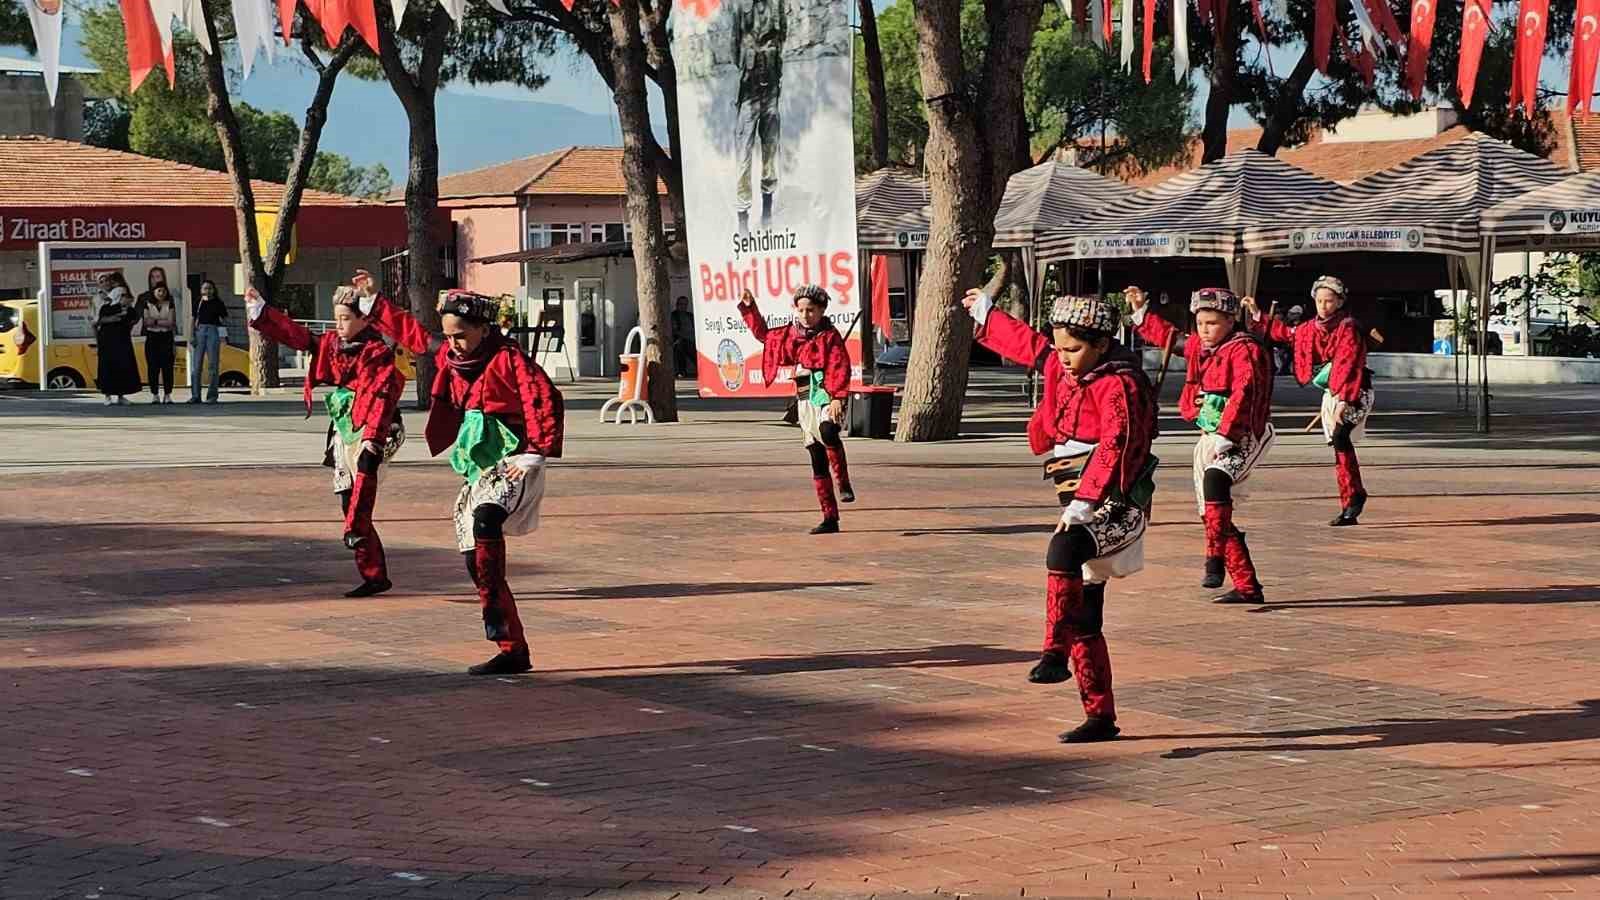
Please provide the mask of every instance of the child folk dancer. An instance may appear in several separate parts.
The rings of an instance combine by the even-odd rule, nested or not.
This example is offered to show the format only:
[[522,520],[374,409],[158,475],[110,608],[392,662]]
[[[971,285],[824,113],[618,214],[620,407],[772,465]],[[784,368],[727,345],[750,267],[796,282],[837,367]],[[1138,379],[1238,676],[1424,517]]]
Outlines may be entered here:
[[[830,297],[824,287],[806,284],[794,293],[796,322],[770,329],[757,307],[752,292],[745,290],[738,307],[753,336],[763,344],[762,364],[764,383],[775,384],[779,366],[794,366],[793,378],[796,389],[798,420],[811,461],[814,487],[824,520],[810,530],[811,535],[836,533],[840,530],[838,500],[849,503],[856,499],[851,484],[840,425],[850,378],[850,362],[843,337],[825,316]],[[836,480],[839,494],[836,501],[833,487]]]
[[977,323],[977,339],[990,350],[1042,373],[1044,394],[1028,425],[1029,445],[1035,454],[1048,454],[1044,479],[1053,482],[1063,511],[1047,553],[1046,633],[1043,655],[1028,677],[1034,683],[1059,683],[1069,677],[1069,654],[1087,721],[1059,738],[1069,743],[1109,740],[1118,735],[1109,655],[1102,631],[1105,584],[1109,577],[1125,577],[1143,569],[1143,540],[1154,490],[1153,474],[1158,460],[1150,452],[1157,428],[1155,393],[1138,360],[1112,338],[1121,320],[1117,307],[1101,299],[1069,296],[1056,299],[1051,312],[1052,340],[994,307],[989,293],[974,288],[962,301]]
[[1365,423],[1373,407],[1372,372],[1366,367],[1367,341],[1355,319],[1344,310],[1348,295],[1341,279],[1324,275],[1315,281],[1311,292],[1316,308],[1316,319],[1291,327],[1278,320],[1260,316],[1253,300],[1247,300],[1247,308],[1256,319],[1255,328],[1264,338],[1292,346],[1295,378],[1301,385],[1312,384],[1324,390],[1320,418],[1326,442],[1334,448],[1336,473],[1342,510],[1329,524],[1335,527],[1356,526],[1368,498],[1354,446],[1365,434]]
[[487,639],[498,644],[499,654],[468,669],[473,676],[525,673],[532,668],[529,647],[506,576],[506,534],[522,535],[537,529],[547,461],[561,456],[564,422],[563,398],[546,373],[498,330],[499,300],[465,291],[448,291],[438,305],[445,339],[443,344],[406,311],[377,294],[371,276],[361,271],[354,282],[370,307],[375,326],[418,355],[436,348],[437,374],[431,389],[432,402],[425,433],[431,455],[449,451],[450,466],[465,479],[456,501],[453,515],[457,544],[478,594]]
[[1202,432],[1192,459],[1197,506],[1205,528],[1205,570],[1202,587],[1221,588],[1225,570],[1234,587],[1213,601],[1227,604],[1264,602],[1264,595],[1243,534],[1233,523],[1234,487],[1242,485],[1276,441],[1270,418],[1273,377],[1273,362],[1263,343],[1238,323],[1242,303],[1230,290],[1209,287],[1193,293],[1189,310],[1196,315],[1195,331],[1183,337],[1174,326],[1149,311],[1147,296],[1138,287],[1129,287],[1125,293],[1133,310],[1131,320],[1141,338],[1157,347],[1171,346],[1186,359],[1187,369],[1179,403],[1181,417],[1196,423]]
[[317,337],[278,308],[268,305],[252,287],[245,295],[249,324],[266,338],[311,355],[303,390],[307,417],[311,415],[314,387],[327,384],[335,389],[324,400],[330,419],[324,464],[334,470],[334,490],[340,498],[345,517],[344,544],[353,551],[363,583],[344,595],[355,598],[379,595],[391,589],[384,549],[372,519],[381,472],[403,443],[405,434],[398,408],[406,380],[397,367],[392,350],[371,327],[354,290],[344,286],[334,296],[334,329]]

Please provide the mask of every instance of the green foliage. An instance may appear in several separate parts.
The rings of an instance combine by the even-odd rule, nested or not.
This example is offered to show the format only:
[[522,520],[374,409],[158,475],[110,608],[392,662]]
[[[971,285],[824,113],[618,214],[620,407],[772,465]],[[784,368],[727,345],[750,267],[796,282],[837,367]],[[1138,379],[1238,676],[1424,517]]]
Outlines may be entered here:
[[19,2],[0,4],[0,45],[18,45],[24,47],[31,53],[36,50],[34,39],[26,11]]
[[[1047,4],[1024,74],[1025,108],[1033,158],[1044,158],[1058,147],[1080,145],[1080,162],[1109,171],[1144,172],[1183,157],[1192,127],[1193,86],[1173,80],[1169,45],[1158,48],[1152,82],[1146,86],[1137,55],[1133,72],[1121,70],[1119,57],[1080,42],[1072,33],[1069,21],[1054,4]],[[908,0],[899,0],[878,13],[879,41],[884,64],[892,160],[915,165],[927,140],[928,130],[921,89],[912,6]],[[982,0],[963,0],[963,59],[967,72],[979,72],[988,40]],[[854,127],[858,170],[870,166],[871,124],[863,55],[858,46],[856,62]],[[1102,126],[1109,135],[1127,138],[1109,142],[1103,157],[1098,139]],[[975,98],[978,86],[974,80],[965,87]]]
[[342,155],[320,151],[314,160],[308,176],[308,185],[313,189],[368,199],[379,199],[388,194],[392,187],[392,176],[385,166],[378,164],[370,166],[358,166]]

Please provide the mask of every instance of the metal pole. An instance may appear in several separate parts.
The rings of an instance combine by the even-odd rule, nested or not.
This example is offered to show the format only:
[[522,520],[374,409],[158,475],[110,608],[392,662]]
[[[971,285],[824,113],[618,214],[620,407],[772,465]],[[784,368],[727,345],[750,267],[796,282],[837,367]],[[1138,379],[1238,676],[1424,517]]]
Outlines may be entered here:
[[1482,292],[1479,299],[1480,305],[1478,320],[1479,339],[1478,344],[1479,369],[1478,420],[1478,432],[1484,434],[1490,432],[1490,419],[1489,390],[1487,366],[1487,338],[1495,240],[1493,236],[1486,236],[1483,240],[1481,267]]
[[1465,407],[1461,387],[1459,316],[1459,274],[1458,270],[1459,258],[1451,255],[1447,260],[1448,283],[1450,287],[1452,304],[1452,319],[1451,352],[1454,369],[1453,375],[1458,407]]

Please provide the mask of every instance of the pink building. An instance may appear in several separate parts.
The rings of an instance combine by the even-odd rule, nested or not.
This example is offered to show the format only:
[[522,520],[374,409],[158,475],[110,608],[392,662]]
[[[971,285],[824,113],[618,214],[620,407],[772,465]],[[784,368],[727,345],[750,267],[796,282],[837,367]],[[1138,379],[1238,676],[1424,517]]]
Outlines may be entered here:
[[[637,304],[625,209],[626,195],[619,147],[572,147],[440,178],[440,209],[449,216],[456,237],[461,287],[488,294],[513,294],[527,299],[529,313],[541,309],[559,316],[571,341],[570,351],[540,361],[554,371],[591,375],[613,375],[623,339],[637,321]],[[551,252],[548,259],[481,263],[485,258],[568,245],[587,245]],[[687,279],[674,272],[674,289],[688,294]]]

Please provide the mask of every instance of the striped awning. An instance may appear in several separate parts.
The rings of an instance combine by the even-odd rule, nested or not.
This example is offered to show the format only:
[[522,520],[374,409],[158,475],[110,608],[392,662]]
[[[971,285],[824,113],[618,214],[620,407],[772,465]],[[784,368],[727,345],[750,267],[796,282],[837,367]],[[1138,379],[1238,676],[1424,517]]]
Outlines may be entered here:
[[1243,253],[1272,256],[1332,252],[1418,252],[1469,255],[1478,253],[1480,219],[1489,208],[1556,182],[1570,174],[1553,163],[1481,134],[1474,134],[1337,189],[1318,202],[1290,208],[1280,214],[1261,218],[1243,234]]
[[1124,183],[1065,162],[1052,160],[1012,175],[995,221],[994,247],[1032,247],[1042,233],[1064,222],[1096,217],[1116,203],[1133,195],[1136,191]]
[[927,181],[918,171],[903,167],[889,167],[858,177],[856,184],[856,209],[859,247],[862,251],[920,249],[925,246],[931,218]]
[[1483,233],[1493,235],[1500,249],[1528,249],[1538,251],[1557,251],[1565,249],[1600,249],[1600,170],[1571,176],[1563,180],[1496,205],[1483,214],[1480,226]]
[[1240,238],[1245,228],[1267,216],[1313,202],[1339,187],[1335,183],[1258,151],[1245,149],[1130,195],[1096,215],[1084,216],[1047,231],[1038,240],[1040,260],[1049,261],[1072,258],[1106,258],[1196,256],[1232,259],[1240,254]]

